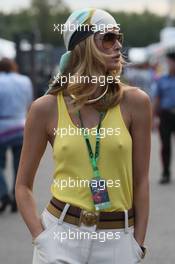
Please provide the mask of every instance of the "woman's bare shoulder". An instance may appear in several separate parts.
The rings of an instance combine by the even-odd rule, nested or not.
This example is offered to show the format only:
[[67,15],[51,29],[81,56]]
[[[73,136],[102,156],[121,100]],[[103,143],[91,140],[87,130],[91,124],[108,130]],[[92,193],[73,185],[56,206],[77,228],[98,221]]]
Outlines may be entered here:
[[150,105],[151,103],[149,95],[147,95],[144,91],[137,87],[127,86],[129,85],[123,85],[123,100],[129,105],[134,108],[137,107],[142,108],[146,105]]
[[34,101],[33,102],[31,105],[30,109],[33,113],[34,112],[39,115],[43,115],[43,118],[45,115],[49,115],[53,111],[55,110],[55,106],[57,105],[57,96],[53,95],[44,95]]
[[53,95],[45,95],[37,99],[32,103],[30,108],[28,114],[27,118],[31,120],[33,124],[35,124],[38,126],[44,127],[48,127],[51,121],[55,115],[57,115],[58,108],[57,105],[57,96]]

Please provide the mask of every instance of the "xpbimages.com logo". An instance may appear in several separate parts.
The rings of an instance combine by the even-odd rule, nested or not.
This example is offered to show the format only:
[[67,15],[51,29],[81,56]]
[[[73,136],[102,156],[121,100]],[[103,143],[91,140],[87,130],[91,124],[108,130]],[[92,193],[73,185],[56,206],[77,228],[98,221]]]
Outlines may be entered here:
[[105,138],[107,136],[113,136],[111,135],[119,136],[121,134],[120,127],[113,128],[111,127],[105,128],[101,127],[98,132],[96,127],[90,129],[88,128],[78,128],[80,127],[75,128],[69,125],[67,129],[67,127],[58,128],[54,128],[54,135],[57,135],[61,137],[62,139],[65,136],[69,135],[70,136],[77,136],[85,134],[86,135],[92,135],[97,136],[97,132],[99,134],[99,138]]
[[81,179],[77,177],[76,179],[71,179],[73,178],[69,177],[66,179],[54,179],[54,188],[57,188],[63,190],[63,189],[72,188],[91,188],[89,187],[97,188],[97,187],[101,190],[105,190],[106,186],[108,188],[119,188],[120,186],[120,179],[114,179],[116,180],[111,179],[103,180],[105,179],[100,179],[98,183],[96,180]]
[[120,75],[115,76],[109,75],[108,76],[102,75],[97,76],[93,75],[91,76],[85,75],[81,75],[79,76],[78,74],[72,75],[70,73],[67,75],[61,75],[60,73],[57,75],[53,76],[53,79],[54,83],[58,82],[61,86],[67,83],[74,84],[74,83],[83,84],[95,84],[99,83],[101,85],[99,86],[104,86],[107,84],[116,83],[114,84],[119,84],[120,82]]
[[98,241],[103,243],[104,242],[107,240],[116,240],[120,239],[120,232],[116,232],[108,231],[107,232],[103,231],[95,232],[97,231],[90,231],[92,232],[85,231],[81,231],[77,229],[71,230],[72,229],[68,229],[68,231],[64,232],[53,232],[53,239],[56,240],[56,239],[60,241],[61,243],[66,240],[98,240]]
[[[73,24],[69,22],[65,24],[58,24],[54,23],[53,26],[53,31],[56,32],[60,32],[58,33],[62,34],[67,31],[74,31],[72,32],[79,31],[91,31],[96,32],[100,31],[100,33],[105,33],[107,31],[113,30],[114,26],[113,24],[107,24],[107,25],[103,23],[96,25],[98,24],[85,24],[87,23],[81,24]],[[116,24],[115,27],[117,31],[120,31],[120,24]]]

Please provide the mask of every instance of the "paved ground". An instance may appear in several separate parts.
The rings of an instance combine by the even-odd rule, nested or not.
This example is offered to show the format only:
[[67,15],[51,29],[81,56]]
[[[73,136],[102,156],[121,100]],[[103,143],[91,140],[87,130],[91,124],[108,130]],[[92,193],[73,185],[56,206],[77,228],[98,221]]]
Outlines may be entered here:
[[[175,177],[173,180],[172,184],[167,186],[161,186],[157,183],[159,178],[160,170],[159,151],[158,153],[159,145],[158,138],[155,133],[152,138],[152,151],[150,176],[151,186],[151,212],[148,232],[147,235],[147,243],[149,247],[149,252],[147,257],[144,262],[144,264],[175,264],[175,227],[174,223],[175,219],[175,209],[174,205],[175,201]],[[32,254],[32,246],[30,237],[28,231],[23,222],[19,214],[10,214],[9,212],[5,212],[0,218],[0,264],[31,264]],[[35,189],[35,193],[38,204],[38,207],[41,212],[50,197],[49,192],[49,184],[51,184],[53,164],[51,157],[51,148],[48,146],[47,150],[40,164],[36,178]],[[11,157],[9,152],[8,154],[9,158],[7,172],[9,182],[11,178],[10,170],[11,164]],[[172,166],[175,175],[175,158]],[[144,149],[143,154],[144,156]]]

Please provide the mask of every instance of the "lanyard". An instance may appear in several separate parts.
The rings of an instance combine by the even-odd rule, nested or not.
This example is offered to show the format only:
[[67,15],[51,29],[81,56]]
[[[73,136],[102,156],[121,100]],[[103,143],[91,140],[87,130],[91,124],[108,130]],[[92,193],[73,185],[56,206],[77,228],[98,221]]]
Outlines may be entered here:
[[[97,129],[96,139],[95,154],[93,153],[89,138],[89,135],[84,131],[83,131],[83,135],[87,146],[89,156],[93,171],[94,176],[98,178],[100,178],[100,175],[99,170],[97,165],[97,161],[99,157],[100,143],[100,137],[99,132],[101,125],[102,120],[105,114],[104,112],[100,112],[100,120]],[[81,123],[81,129],[83,130],[84,128],[83,120],[82,120],[80,111],[78,111],[78,115]]]

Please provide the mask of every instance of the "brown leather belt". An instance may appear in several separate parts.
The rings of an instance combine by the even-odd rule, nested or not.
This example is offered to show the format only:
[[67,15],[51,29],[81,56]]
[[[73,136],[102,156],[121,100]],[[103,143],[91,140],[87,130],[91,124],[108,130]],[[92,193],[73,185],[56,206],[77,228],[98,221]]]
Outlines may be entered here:
[[[83,222],[86,226],[90,226],[95,225],[100,229],[117,229],[124,228],[125,226],[125,213],[123,212],[99,212],[93,211],[89,212],[76,206],[70,205],[64,218],[65,222],[79,226]],[[47,210],[53,215],[58,218],[59,218],[66,204],[66,203],[59,200],[53,197],[50,201],[49,205],[47,206]],[[134,212],[133,208],[132,208],[128,210],[128,226],[133,226],[134,224]]]

